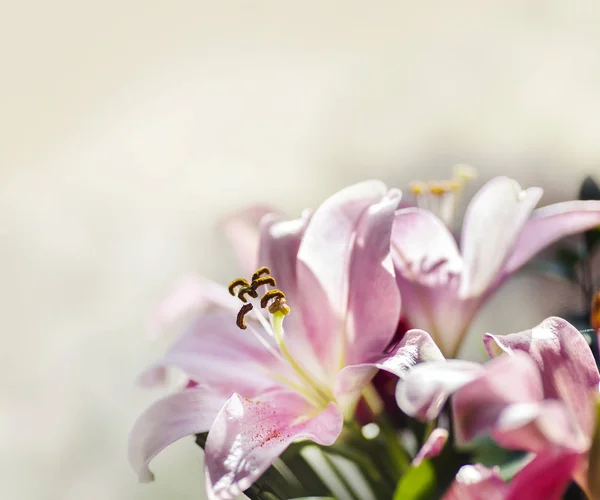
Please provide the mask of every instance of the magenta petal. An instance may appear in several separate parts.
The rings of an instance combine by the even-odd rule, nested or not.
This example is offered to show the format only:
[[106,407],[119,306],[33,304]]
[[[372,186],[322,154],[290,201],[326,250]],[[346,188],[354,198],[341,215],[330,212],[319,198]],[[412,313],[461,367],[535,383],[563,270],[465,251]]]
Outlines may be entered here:
[[441,428],[436,428],[431,433],[413,460],[411,465],[414,467],[418,466],[424,459],[436,457],[440,454],[449,436],[448,430]]
[[248,330],[242,331],[235,325],[235,313],[221,312],[201,315],[193,324],[171,347],[164,357],[156,363],[142,376],[142,380],[158,382],[165,374],[165,367],[172,367],[180,370],[190,379],[200,384],[208,385],[228,397],[235,392],[251,397],[269,388],[280,386],[273,380],[272,373],[282,374],[284,364],[270,352],[248,329],[253,328],[262,328],[255,321],[247,320]]
[[332,445],[342,431],[343,419],[338,407],[333,403],[319,413],[297,394],[286,392],[273,392],[251,400],[235,395],[226,403],[216,419],[209,433],[205,450],[205,456],[207,475],[207,486],[213,498],[226,500],[232,499],[250,486],[293,441],[304,438],[322,445]]
[[449,489],[444,495],[443,500],[505,500],[509,489],[508,485],[502,480],[497,469],[490,469],[480,464],[466,465],[462,467],[457,474],[455,480]]
[[298,252],[297,275],[299,289],[298,300],[307,336],[313,346],[316,356],[324,367],[328,367],[333,374],[339,370],[345,348],[346,323],[347,315],[349,274],[352,252],[361,219],[369,207],[382,201],[386,195],[387,190],[384,184],[378,181],[367,181],[343,189],[326,200],[314,213],[308,225]]
[[517,240],[513,250],[503,269],[504,274],[512,273],[522,266],[540,251],[558,240],[567,236],[585,231],[600,225],[600,201],[593,200],[591,201],[572,201],[555,204],[535,210],[524,226]]
[[483,294],[495,280],[508,256],[524,225],[541,196],[543,191],[539,188],[532,188],[522,191],[517,181],[504,177],[497,177],[487,182],[471,200],[465,214],[461,239],[461,250],[464,261],[464,267],[459,295],[464,298],[474,297]]
[[523,499],[534,500],[560,500],[571,480],[571,477],[579,462],[579,454],[570,452],[548,453],[538,455],[514,476],[510,484],[508,493],[506,497],[507,500],[519,500]]
[[129,439],[129,460],[134,470],[138,473],[140,481],[145,482],[152,481],[154,477],[148,466],[150,462],[158,453],[171,444],[184,437],[209,430],[224,401],[220,395],[201,389],[190,389],[169,396],[158,401],[151,406],[139,417],[131,431]]
[[266,205],[251,206],[232,214],[225,218],[222,224],[222,229],[229,240],[237,259],[244,274],[251,275],[257,268],[261,264],[258,262],[259,246],[259,223],[264,215],[278,212],[271,207]]
[[591,435],[594,423],[594,403],[597,396],[600,377],[593,355],[587,343],[579,331],[569,323],[561,318],[552,317],[545,320],[535,328],[518,333],[497,336],[489,334],[484,335],[484,343],[490,357],[503,352],[523,351],[529,354],[537,364],[541,372],[545,398],[560,399],[572,413],[572,417],[578,424],[586,435]]
[[369,383],[378,369],[385,370],[402,378],[408,370],[415,365],[422,362],[444,360],[443,356],[427,332],[421,330],[413,329],[408,331],[391,352],[371,362],[347,366],[340,371],[336,380],[334,395],[343,408],[351,407],[358,399],[365,386]]
[[409,370],[404,378],[399,380],[396,391],[396,399],[399,406],[407,415],[415,417],[421,420],[431,420],[437,417],[442,409],[444,404],[449,396],[462,387],[483,374],[484,370],[483,366],[472,362],[451,359],[447,361],[436,361],[419,364]]
[[225,287],[205,278],[190,276],[181,280],[162,301],[154,311],[150,320],[150,329],[155,335],[180,320],[188,319],[193,315],[203,311],[222,309],[235,311],[239,310],[239,302],[229,294]]
[[[453,402],[454,424],[456,440],[458,444],[463,444],[481,435],[490,433],[499,423],[506,408],[517,403],[537,403],[543,400],[543,392],[540,375],[536,365],[530,357],[521,353],[517,353],[513,356],[503,356],[495,359],[486,364],[482,375],[463,387],[454,395]],[[529,424],[531,420],[522,419],[522,426]]]

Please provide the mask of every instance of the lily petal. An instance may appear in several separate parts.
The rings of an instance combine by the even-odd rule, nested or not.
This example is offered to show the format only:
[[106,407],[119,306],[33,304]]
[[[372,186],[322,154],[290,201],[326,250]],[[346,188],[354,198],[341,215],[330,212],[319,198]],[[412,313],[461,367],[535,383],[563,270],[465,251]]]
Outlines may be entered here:
[[[528,355],[516,352],[514,356],[504,356],[494,359],[485,365],[479,376],[463,386],[454,396],[453,401],[454,426],[457,443],[462,444],[466,443],[478,436],[489,433],[498,426],[507,407],[520,403],[537,403],[543,401],[543,389],[539,371],[534,361]],[[526,411],[529,407],[522,405],[523,413],[514,414],[511,423],[518,421],[524,426],[530,423],[535,416]],[[512,427],[518,427],[514,423]]]
[[243,398],[236,394],[232,396],[219,413],[208,435],[205,451],[207,478],[207,487],[212,498],[227,500],[232,499],[250,486],[293,441],[304,438],[322,445],[332,445],[342,431],[343,419],[338,407],[333,403],[319,413],[295,393],[276,391],[252,400]]
[[367,208],[362,216],[357,228],[352,250],[349,273],[346,337],[345,342],[345,364],[353,364],[363,362],[383,352],[393,339],[400,317],[400,296],[396,283],[390,251],[390,237],[395,211],[401,197],[401,192],[392,190],[378,203]]
[[508,486],[501,478],[497,468],[490,469],[480,464],[466,465],[462,467],[457,474],[455,480],[449,489],[444,495],[443,500],[506,500],[506,496],[508,492]]
[[[298,252],[297,273],[298,285],[302,293],[297,294],[306,332],[323,367],[331,367],[332,373],[339,371],[344,343],[345,327],[343,323],[348,305],[348,288],[350,261],[358,227],[362,216],[369,207],[380,202],[387,193],[386,185],[378,181],[367,181],[343,189],[326,200],[314,213],[306,230]],[[325,259],[324,248],[327,250]]]
[[437,428],[432,431],[423,445],[414,458],[411,464],[413,467],[417,467],[424,459],[436,457],[440,454],[449,436],[448,430],[443,428]]
[[535,328],[518,333],[497,336],[489,334],[484,335],[484,344],[489,355],[494,356],[503,353],[514,353],[522,350],[530,355],[541,371],[545,398],[560,399],[572,413],[572,417],[587,436],[591,435],[594,424],[594,406],[600,380],[600,376],[592,353],[587,343],[579,331],[569,323],[561,318],[552,317],[545,320]]
[[452,359],[447,361],[436,361],[419,364],[409,370],[404,379],[399,380],[396,390],[396,399],[400,409],[408,415],[426,421],[432,420],[438,416],[449,396],[466,384],[479,377],[484,373],[485,368],[477,363]]
[[205,278],[191,276],[182,279],[162,301],[152,314],[149,327],[151,332],[156,335],[178,321],[189,318],[194,314],[204,311],[223,309],[234,311],[239,310],[239,302],[229,294],[225,287]]
[[450,275],[461,273],[462,261],[455,239],[443,222],[428,210],[413,207],[400,210],[396,213],[391,236],[392,251],[395,257],[395,263],[398,273],[406,279],[429,286],[439,286],[444,284]]
[[459,294],[463,298],[475,297],[484,293],[494,280],[501,269],[530,214],[541,197],[543,192],[540,188],[531,188],[523,191],[517,182],[506,177],[497,177],[487,182],[472,199],[466,211],[461,240],[461,249],[464,261],[464,269]]
[[287,316],[285,322],[286,342],[290,350],[303,367],[320,380],[325,380],[325,375],[315,352],[313,343],[306,333],[308,331],[304,325],[298,298],[299,293],[306,293],[299,290],[297,278],[297,258],[298,250],[311,215],[307,210],[300,219],[285,220],[275,214],[265,216],[261,222],[260,227],[261,235],[259,253],[259,264],[270,268],[272,276],[276,279],[277,287],[285,293],[287,304],[291,307],[292,313]]
[[458,288],[462,266],[462,260],[453,236],[439,219],[429,211],[418,208],[406,208],[398,211],[395,216],[391,241],[397,283],[403,303],[403,313],[413,327],[421,328],[429,332],[444,353],[452,358],[460,338],[465,330],[472,313],[471,301],[462,301],[458,299]]
[[267,205],[253,205],[230,215],[223,220],[221,227],[232,247],[236,257],[244,274],[251,275],[257,268],[261,264],[258,262],[259,242],[259,224],[263,216],[267,214],[275,214],[279,212]]
[[190,379],[200,384],[209,385],[228,397],[235,392],[251,397],[267,389],[281,386],[273,379],[273,374],[285,374],[282,361],[267,349],[248,329],[252,328],[260,329],[260,325],[251,320],[247,321],[248,330],[241,331],[235,324],[235,313],[218,312],[200,316],[194,323],[170,348],[166,355],[142,375],[142,381],[163,382],[166,375],[165,368],[170,367],[179,369]]
[[563,498],[563,494],[571,481],[571,477],[579,462],[579,454],[570,452],[548,453],[538,455],[521,470],[515,476],[510,484],[507,500],[520,500],[525,498],[533,500],[559,500]]
[[171,444],[186,436],[208,431],[223,404],[223,398],[219,395],[203,389],[195,388],[171,395],[156,402],[139,417],[131,431],[129,439],[129,460],[133,468],[138,474],[140,482],[148,482],[153,480],[154,476],[148,467],[149,463],[158,453]]
[[536,209],[524,226],[516,242],[513,250],[503,269],[503,275],[507,275],[515,271],[527,262],[540,251],[555,242],[567,236],[579,233],[600,226],[600,201],[595,200],[587,201],[572,201],[559,203]]
[[445,360],[442,354],[427,332],[421,330],[413,329],[408,331],[391,352],[371,362],[347,366],[340,371],[336,380],[334,395],[343,408],[351,407],[358,399],[364,388],[371,380],[378,369],[385,370],[401,378],[407,373],[410,368],[421,362]]

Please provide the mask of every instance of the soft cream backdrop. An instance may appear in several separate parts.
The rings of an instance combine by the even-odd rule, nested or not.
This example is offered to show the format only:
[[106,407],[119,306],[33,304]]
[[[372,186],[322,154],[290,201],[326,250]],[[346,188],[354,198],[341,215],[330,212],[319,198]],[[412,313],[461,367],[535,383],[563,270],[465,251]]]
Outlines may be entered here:
[[[538,184],[546,188],[545,202],[572,197],[583,173],[600,173],[600,30],[600,5],[592,1],[322,2],[233,2],[136,0],[91,2],[37,0],[5,4],[0,11],[0,233],[2,338],[0,434],[0,497],[8,499],[104,500],[203,498],[200,453],[189,440],[179,443],[154,462],[158,482],[139,487],[125,460],[126,436],[133,419],[156,395],[135,390],[133,378],[164,346],[147,342],[144,331],[148,311],[177,276],[195,270],[225,282],[235,274],[233,259],[215,229],[217,219],[227,211],[264,198],[295,214],[347,183],[375,176],[402,188],[410,179],[442,177],[457,160],[479,166],[482,179],[498,173],[511,174],[525,185]],[[475,334],[525,327],[566,305],[565,288],[554,288],[541,299],[540,279],[521,277],[508,285],[474,327]]]

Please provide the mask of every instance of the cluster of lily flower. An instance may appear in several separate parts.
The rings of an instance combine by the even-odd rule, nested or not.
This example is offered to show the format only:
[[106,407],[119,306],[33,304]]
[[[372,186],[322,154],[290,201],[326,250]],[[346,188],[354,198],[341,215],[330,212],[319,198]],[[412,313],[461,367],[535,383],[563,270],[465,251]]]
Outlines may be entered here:
[[[401,193],[377,181],[367,181],[345,188],[293,221],[265,208],[253,208],[230,218],[225,227],[247,278],[235,279],[228,288],[202,278],[185,280],[160,306],[153,320],[157,329],[186,317],[184,330],[165,355],[139,379],[144,386],[165,384],[168,369],[175,368],[185,374],[186,385],[152,405],[136,422],[130,436],[129,459],[142,482],[154,479],[148,464],[165,446],[193,434],[204,449],[208,498],[231,499],[244,492],[252,498],[291,498],[284,488],[293,484],[296,497],[316,496],[355,499],[404,498],[483,499],[559,499],[573,481],[590,498],[600,498],[600,433],[597,415],[600,376],[587,338],[568,321],[555,316],[522,333],[485,334],[482,341],[491,360],[483,364],[456,359],[470,324],[480,307],[509,277],[542,250],[564,237],[600,227],[600,200],[577,200],[534,209],[542,194],[540,187],[522,190],[515,180],[500,176],[487,182],[469,202],[458,239],[450,228],[468,171],[463,168],[453,182],[411,185],[417,207],[401,202]],[[483,459],[478,447],[494,450],[492,461]],[[388,396],[390,382],[395,386],[391,403]],[[598,313],[593,327],[600,328]]]

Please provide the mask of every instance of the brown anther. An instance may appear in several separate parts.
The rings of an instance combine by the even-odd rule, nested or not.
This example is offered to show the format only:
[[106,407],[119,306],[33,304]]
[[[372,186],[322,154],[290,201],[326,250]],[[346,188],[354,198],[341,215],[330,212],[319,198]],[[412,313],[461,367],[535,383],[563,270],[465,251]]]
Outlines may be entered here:
[[271,272],[269,268],[265,266],[258,268],[258,270],[252,275],[252,282],[256,281],[259,278],[263,275],[270,275]]
[[249,295],[253,298],[257,298],[258,294],[251,284],[250,286],[245,286],[240,289],[238,293],[238,298],[243,302],[247,302],[245,295]]
[[251,304],[247,304],[243,305],[238,314],[236,320],[236,324],[240,329],[245,330],[247,327],[244,320],[245,319],[245,315],[253,309],[253,305]]
[[250,285],[246,279],[242,278],[238,278],[234,280],[229,284],[228,289],[229,293],[233,296],[235,296],[237,292],[235,288],[242,287],[250,287]]
[[262,308],[267,307],[268,302],[272,300],[285,300],[286,298],[285,294],[279,289],[273,289],[275,290],[270,290],[265,293],[261,299],[260,303]]
[[269,285],[274,287],[276,286],[276,282],[274,278],[270,276],[265,276],[267,277],[260,277],[252,281],[251,287],[253,291],[256,291],[258,287],[265,285]]

